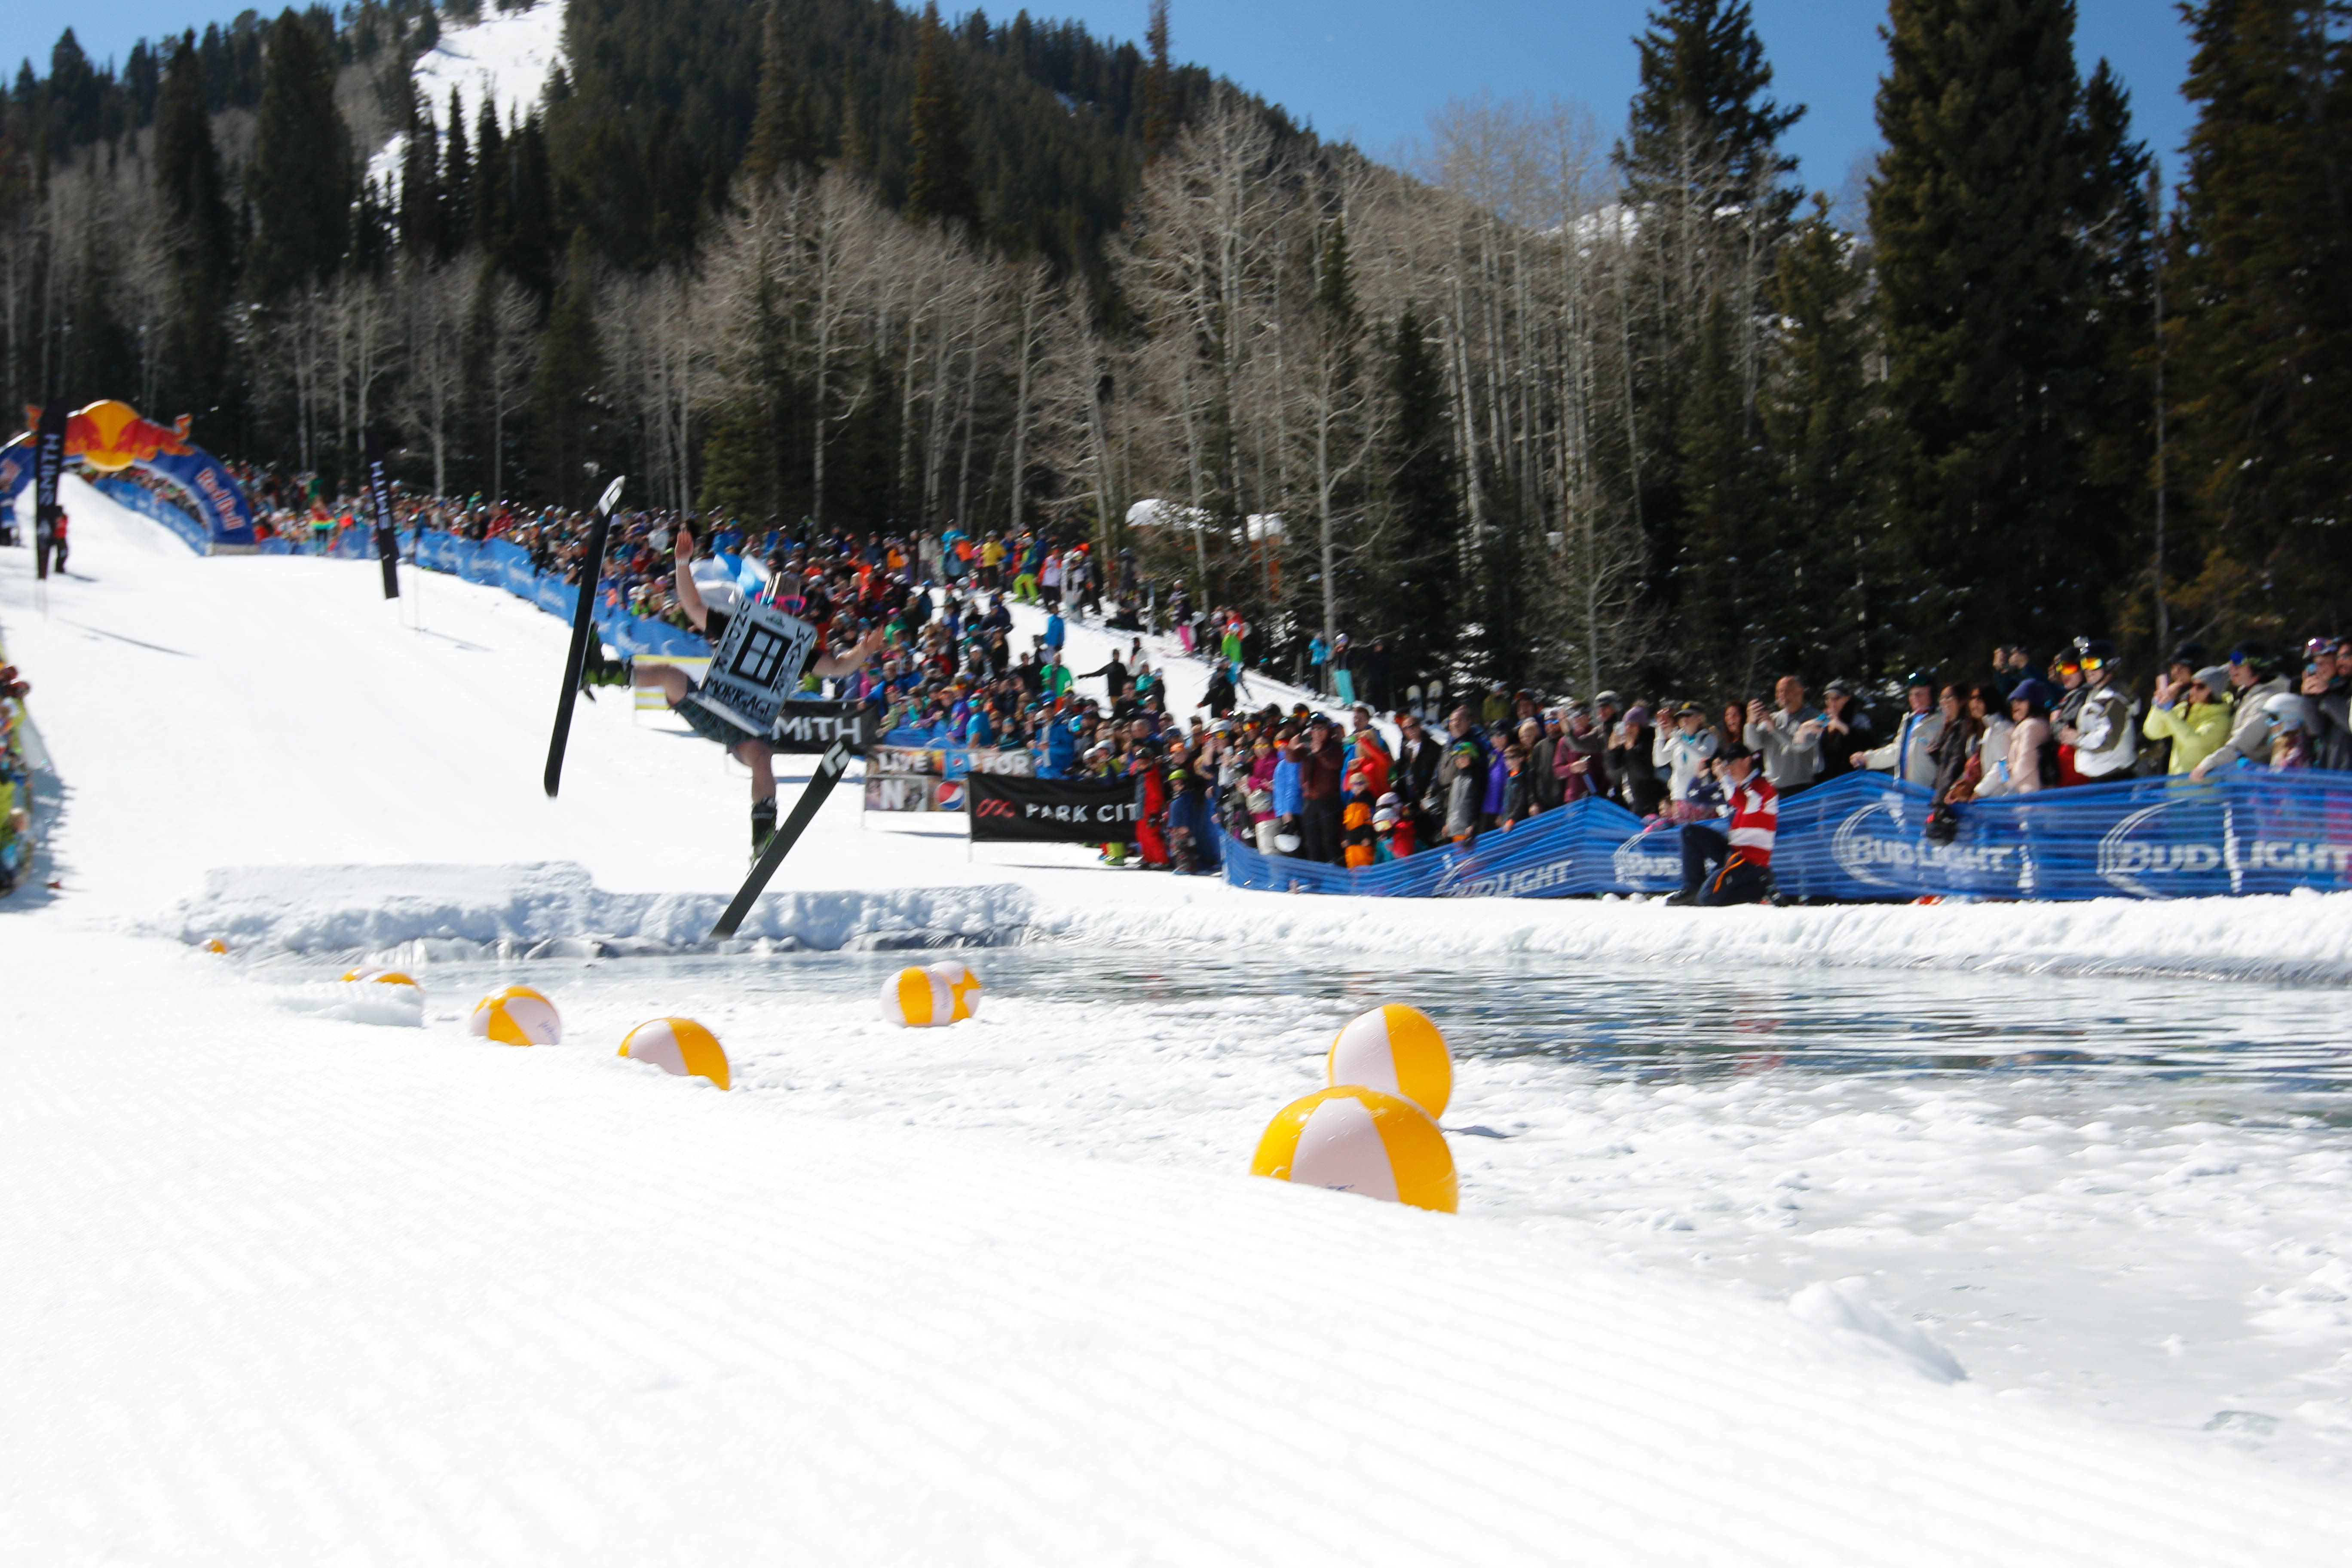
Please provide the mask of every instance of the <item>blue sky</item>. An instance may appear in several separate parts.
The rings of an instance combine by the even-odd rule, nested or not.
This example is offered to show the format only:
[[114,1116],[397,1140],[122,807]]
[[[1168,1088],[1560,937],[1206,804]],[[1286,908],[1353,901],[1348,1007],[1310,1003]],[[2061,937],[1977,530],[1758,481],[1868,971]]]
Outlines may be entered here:
[[[1382,156],[1421,132],[1428,112],[1449,99],[1488,89],[1500,96],[1557,96],[1585,100],[1609,128],[1620,124],[1636,79],[1631,37],[1642,26],[1648,0],[1473,0],[1465,5],[1405,0],[1171,0],[1175,51],[1281,103],[1327,134],[1352,135],[1367,151]],[[1778,96],[1811,110],[1790,138],[1807,184],[1838,192],[1855,159],[1875,147],[1873,99],[1884,56],[1876,30],[1885,13],[1885,0],[1753,0],[1759,27],[1778,74]],[[2178,148],[2189,121],[2178,89],[2189,53],[2185,29],[2170,0],[2080,0],[2078,50],[2085,70],[2102,54],[2113,60],[2132,89],[2139,133],[2168,156]],[[204,0],[113,0],[71,16],[84,47],[97,58],[121,57],[136,38],[234,16],[243,5]],[[62,17],[56,8],[16,5],[0,24],[0,58],[13,79],[16,60],[30,54],[43,73]],[[1139,37],[1146,0],[1048,0],[1037,9],[1071,16],[1101,35]]]

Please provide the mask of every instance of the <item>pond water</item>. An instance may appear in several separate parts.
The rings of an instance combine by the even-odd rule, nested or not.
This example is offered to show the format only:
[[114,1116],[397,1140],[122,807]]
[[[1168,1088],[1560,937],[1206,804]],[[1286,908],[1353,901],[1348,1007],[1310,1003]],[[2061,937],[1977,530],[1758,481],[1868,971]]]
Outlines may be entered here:
[[[1660,964],[1595,973],[1511,958],[1440,967],[1222,946],[1152,951],[1033,945],[962,952],[988,985],[979,1019],[949,1030],[905,1031],[880,1023],[876,997],[886,976],[932,953],[805,953],[427,964],[428,1027],[457,1030],[475,994],[520,981],[549,992],[565,1013],[569,1044],[610,1050],[634,1023],[668,1013],[700,1018],[727,1044],[739,1091],[782,1096],[810,1113],[984,1131],[1099,1157],[1236,1173],[1276,1110],[1321,1085],[1323,1050],[1345,1019],[1381,1002],[1412,1001],[1437,1018],[1457,1056],[1454,1100],[1444,1116],[1462,1176],[1463,1212],[1770,1297],[1857,1276],[1881,1310],[1925,1328],[1986,1388],[2178,1430],[2304,1468],[2352,1468],[2352,992],[2225,982]],[[263,981],[316,982],[313,966],[256,969]]]

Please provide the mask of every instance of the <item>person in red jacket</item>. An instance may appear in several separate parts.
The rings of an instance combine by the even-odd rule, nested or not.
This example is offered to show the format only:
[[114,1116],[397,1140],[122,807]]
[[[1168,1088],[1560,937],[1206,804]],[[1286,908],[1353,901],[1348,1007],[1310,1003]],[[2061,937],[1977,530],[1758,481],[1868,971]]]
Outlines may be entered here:
[[1715,762],[1724,784],[1731,814],[1725,828],[1717,826],[1725,819],[1685,824],[1682,829],[1683,882],[1681,889],[1666,900],[1669,904],[1717,906],[1762,901],[1770,890],[1769,871],[1777,831],[1778,790],[1757,771],[1753,752],[1736,740],[1719,752]]

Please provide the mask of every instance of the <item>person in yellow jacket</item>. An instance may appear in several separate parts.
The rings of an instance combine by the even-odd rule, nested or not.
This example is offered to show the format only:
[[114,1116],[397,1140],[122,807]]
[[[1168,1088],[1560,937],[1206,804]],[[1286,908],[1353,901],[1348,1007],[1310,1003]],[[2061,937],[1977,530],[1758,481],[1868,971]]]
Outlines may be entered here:
[[2215,666],[2197,671],[2193,677],[2181,680],[2158,679],[2154,701],[2142,723],[2143,734],[2151,741],[2169,740],[2171,745],[2168,772],[2173,775],[2186,775],[2230,738],[2232,709],[2222,695],[2228,689],[2227,667]]

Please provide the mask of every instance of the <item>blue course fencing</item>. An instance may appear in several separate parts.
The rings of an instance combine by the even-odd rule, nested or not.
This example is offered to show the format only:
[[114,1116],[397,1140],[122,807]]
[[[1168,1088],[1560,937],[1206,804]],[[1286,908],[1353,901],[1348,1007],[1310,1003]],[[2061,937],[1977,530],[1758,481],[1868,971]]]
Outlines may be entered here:
[[[534,572],[528,551],[505,540],[475,542],[436,531],[413,538],[416,564],[486,585],[499,587],[568,622],[575,611],[578,589],[555,575]],[[625,656],[652,655],[709,657],[711,647],[705,639],[663,622],[647,620],[600,601],[592,617],[603,639]],[[347,530],[366,545],[366,530]]]
[[[2168,778],[2081,786],[1961,805],[1958,835],[1947,845],[1926,839],[1929,792],[1875,773],[1851,774],[1782,802],[1772,870],[1784,896],[1853,900],[1898,900],[1954,895],[2044,900],[2225,896],[2352,889],[2352,773],[2242,768],[2200,784]],[[1538,897],[1672,891],[1680,882],[1679,829],[1642,821],[1610,802],[1583,801],[1475,841],[1356,871],[1261,853],[1230,837],[1225,840],[1227,881],[1255,889],[1400,897],[1496,896]]]
[[158,496],[131,480],[116,476],[101,476],[89,479],[88,482],[110,499],[160,523],[172,531],[199,554],[208,553],[211,542],[210,531],[188,510]]

